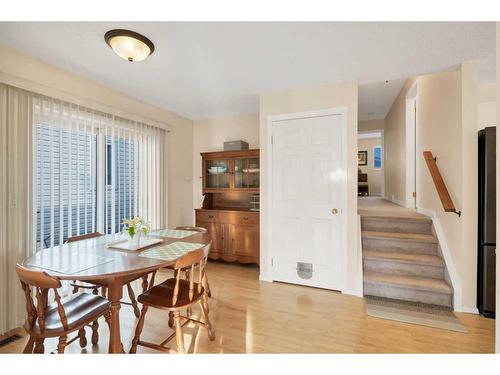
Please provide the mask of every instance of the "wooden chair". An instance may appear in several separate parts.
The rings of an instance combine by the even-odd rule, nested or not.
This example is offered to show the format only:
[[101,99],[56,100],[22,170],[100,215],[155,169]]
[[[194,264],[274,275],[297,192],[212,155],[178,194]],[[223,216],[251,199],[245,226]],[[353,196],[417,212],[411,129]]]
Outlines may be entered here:
[[[93,294],[98,295],[98,289],[101,288],[101,295],[106,298],[106,288],[100,285],[80,282],[81,283],[74,281],[69,285],[73,286],[73,293],[77,292],[81,289],[92,289]],[[131,305],[133,308],[135,316],[138,317],[140,316],[140,312],[134,292],[131,283],[127,283],[127,289],[129,297],[131,302],[121,301],[121,304]],[[104,235],[98,232],[97,232],[71,237],[67,239],[66,243],[70,243],[79,241],[103,236]]]
[[[179,230],[181,230],[192,231],[200,233],[208,233],[207,229],[202,227],[190,226],[178,226],[174,229]],[[204,269],[203,280],[203,286],[207,292],[209,298],[210,296],[211,298],[211,292],[205,270]],[[156,271],[153,271],[151,279],[149,283],[149,288],[153,287],[156,273]],[[184,271],[186,275],[186,279],[189,280],[189,267],[182,271]],[[174,270],[173,266],[169,266],[164,268],[169,269]],[[172,320],[169,320],[169,324],[171,327]],[[208,258],[208,251],[207,253],[207,260]]]
[[[195,232],[204,233],[208,233],[207,229],[202,227],[190,226],[178,226],[174,229],[180,230],[195,231]],[[207,292],[208,297],[211,297],[211,293],[210,288],[208,281],[207,274],[206,276],[206,271],[204,268],[203,279],[203,286]],[[206,256],[208,261],[208,256],[209,248],[208,248]]]
[[[206,257],[207,249],[203,248],[188,253],[178,260],[174,266],[174,278],[171,278],[139,295],[138,300],[143,305],[140,317],[136,327],[135,335],[132,342],[130,353],[136,353],[137,347],[139,345],[162,351],[169,352],[171,349],[165,346],[175,335],[176,338],[178,353],[185,353],[182,327],[191,322],[193,322],[207,329],[209,339],[213,341],[215,337],[208,315],[208,299],[207,294],[202,284],[203,275],[203,271],[206,264]],[[173,313],[174,318],[175,332],[160,344],[156,344],[140,340],[140,336],[143,329],[146,314],[150,306],[156,308],[166,310]],[[199,302],[202,311],[203,321],[193,319],[189,317],[180,315],[181,310],[188,308]],[[181,271],[188,267],[192,276],[189,281],[181,278]],[[195,271],[197,271],[198,281],[194,282],[195,276]],[[183,324],[181,320],[185,320]]]
[[[29,270],[18,264],[16,268],[26,299],[27,318],[24,327],[30,337],[22,353],[44,353],[44,339],[50,337],[59,337],[57,349],[58,353],[62,354],[66,346],[79,338],[81,348],[87,345],[84,326],[92,323],[92,343],[98,343],[98,318],[104,316],[109,327],[110,321],[110,304],[104,297],[88,293],[80,293],[72,294],[69,299],[62,302],[58,293],[61,284],[60,280],[43,272]],[[48,295],[51,288],[54,293],[54,303],[48,305]],[[78,330],[78,335],[68,341],[68,334]],[[31,294],[33,287],[35,291],[36,307]]]

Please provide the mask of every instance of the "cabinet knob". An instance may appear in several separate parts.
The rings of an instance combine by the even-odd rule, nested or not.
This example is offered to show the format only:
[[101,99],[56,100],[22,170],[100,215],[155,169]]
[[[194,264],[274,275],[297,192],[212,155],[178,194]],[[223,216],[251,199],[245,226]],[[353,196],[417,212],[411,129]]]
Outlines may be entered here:
[[243,220],[248,220],[248,217],[243,217]]
[[334,213],[334,215],[339,213],[339,210],[337,208],[333,208],[331,211],[333,215]]
[[212,215],[207,216],[210,218],[214,218],[214,216]]

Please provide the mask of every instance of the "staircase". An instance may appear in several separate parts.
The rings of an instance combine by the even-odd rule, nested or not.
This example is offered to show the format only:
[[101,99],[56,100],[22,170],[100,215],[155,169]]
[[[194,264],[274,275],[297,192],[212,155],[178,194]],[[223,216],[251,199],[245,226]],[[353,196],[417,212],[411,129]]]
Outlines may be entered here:
[[438,253],[438,242],[432,231],[432,222],[430,218],[423,216],[402,217],[390,216],[381,216],[372,213],[361,216],[363,253],[364,294],[381,297],[444,306],[452,308],[453,296],[453,288],[445,281],[445,263]]

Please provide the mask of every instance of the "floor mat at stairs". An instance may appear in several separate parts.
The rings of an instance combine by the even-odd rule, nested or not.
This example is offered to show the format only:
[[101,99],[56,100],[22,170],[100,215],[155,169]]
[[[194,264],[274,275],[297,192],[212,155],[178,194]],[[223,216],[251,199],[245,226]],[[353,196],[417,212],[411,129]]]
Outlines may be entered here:
[[367,314],[373,317],[426,326],[436,328],[459,332],[466,333],[467,329],[449,308],[435,305],[429,305],[420,303],[404,301],[372,296],[365,296],[367,308]]

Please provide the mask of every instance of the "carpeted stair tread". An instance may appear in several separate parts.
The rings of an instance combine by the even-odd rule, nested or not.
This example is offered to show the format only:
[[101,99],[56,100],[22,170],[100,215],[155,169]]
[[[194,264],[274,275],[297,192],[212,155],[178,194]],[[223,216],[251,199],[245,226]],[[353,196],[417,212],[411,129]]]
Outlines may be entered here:
[[433,243],[437,243],[437,239],[432,235],[428,234],[408,233],[390,232],[368,231],[362,231],[362,237],[365,238],[379,239],[386,240],[386,239],[391,240],[391,239],[398,240],[410,241],[419,242]]
[[432,219],[426,216],[416,217],[411,217],[399,216],[391,214],[389,214],[385,215],[381,213],[376,213],[378,214],[362,214],[362,219],[375,220],[387,221],[388,220],[393,220],[409,222],[424,223],[432,223]]
[[387,251],[369,250],[363,250],[363,259],[376,260],[381,260],[394,262],[399,263],[406,263],[439,267],[443,267],[444,263],[440,256],[424,254]]
[[433,292],[448,294],[452,294],[453,292],[452,288],[443,280],[411,276],[391,275],[391,274],[372,272],[364,272],[364,283],[382,284],[402,288]]

